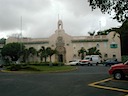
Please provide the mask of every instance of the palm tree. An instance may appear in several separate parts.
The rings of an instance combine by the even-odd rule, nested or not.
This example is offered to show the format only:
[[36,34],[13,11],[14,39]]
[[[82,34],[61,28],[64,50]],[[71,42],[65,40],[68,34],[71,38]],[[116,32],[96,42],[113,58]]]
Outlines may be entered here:
[[29,50],[28,49],[24,49],[23,52],[23,62],[27,62],[29,57]]
[[27,50],[29,50],[29,56],[33,57],[32,58],[32,60],[34,60],[34,56],[35,56],[37,52],[35,48],[33,47],[31,47]]
[[100,50],[96,50],[98,49],[95,47],[91,47],[93,48],[89,48],[87,52],[86,50],[86,55],[100,55],[101,56]]
[[91,36],[94,36],[95,35],[95,31],[91,32],[89,32],[87,33]]
[[44,57],[45,59],[45,63],[47,61],[48,53],[45,47],[43,45],[40,50],[39,49],[38,54],[40,54],[41,63],[43,60]]
[[51,59],[52,55],[53,55],[57,52],[49,47],[47,47],[46,50],[50,59],[50,63],[51,61]]
[[78,56],[82,55],[81,56],[81,59],[85,59],[84,58],[86,51],[84,47],[81,47],[80,51],[79,49],[78,52]]

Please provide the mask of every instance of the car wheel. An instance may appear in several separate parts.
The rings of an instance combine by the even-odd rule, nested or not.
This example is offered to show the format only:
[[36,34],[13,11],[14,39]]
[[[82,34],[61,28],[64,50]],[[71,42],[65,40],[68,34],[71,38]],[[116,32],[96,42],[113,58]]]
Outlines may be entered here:
[[120,71],[116,71],[115,73],[114,71],[113,77],[114,75],[114,79],[119,80],[124,78],[124,74]]

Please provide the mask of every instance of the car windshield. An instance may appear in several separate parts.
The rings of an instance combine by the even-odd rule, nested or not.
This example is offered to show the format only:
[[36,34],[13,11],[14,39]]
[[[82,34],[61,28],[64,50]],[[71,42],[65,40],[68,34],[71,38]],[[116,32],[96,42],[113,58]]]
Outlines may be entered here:
[[88,57],[84,59],[89,60],[91,59]]
[[112,60],[106,60],[106,62],[110,62]]

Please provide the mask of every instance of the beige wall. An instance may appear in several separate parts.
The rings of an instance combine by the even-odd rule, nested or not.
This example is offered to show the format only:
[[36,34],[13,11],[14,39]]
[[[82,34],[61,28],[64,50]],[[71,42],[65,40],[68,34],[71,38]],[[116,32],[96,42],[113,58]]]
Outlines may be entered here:
[[[116,34],[115,38],[113,38],[114,34],[114,32],[109,33],[111,34],[100,36],[71,36],[66,33],[65,32],[63,28],[63,27],[62,25],[61,30],[58,26],[59,30],[58,28],[53,35],[47,38],[24,38],[20,39],[22,38],[9,37],[6,41],[6,43],[17,42],[21,42],[25,43],[25,45],[27,48],[32,47],[36,48],[38,50],[42,47],[40,46],[51,47],[53,49],[57,48],[56,47],[56,44],[58,36],[61,36],[63,39],[65,44],[64,46],[66,50],[66,62],[68,62],[74,59],[81,59],[80,58],[78,55],[78,50],[80,50],[83,46],[86,50],[92,47],[95,47],[98,43],[99,47],[98,48],[102,54],[103,60],[106,59],[104,56],[106,53],[108,56],[108,58],[113,58],[113,55],[116,55],[116,58],[119,60],[121,60],[121,55],[120,40],[118,36]],[[110,44],[111,44],[114,43],[118,45],[118,47],[116,48],[110,48]],[[52,58],[52,61],[58,61],[56,60],[55,59],[55,54]],[[78,41],[82,40],[85,42],[73,42],[71,41],[75,41],[73,40]],[[76,55],[76,57],[74,58],[74,55]],[[39,43],[40,42],[42,43]],[[32,43],[34,44],[31,44]]]

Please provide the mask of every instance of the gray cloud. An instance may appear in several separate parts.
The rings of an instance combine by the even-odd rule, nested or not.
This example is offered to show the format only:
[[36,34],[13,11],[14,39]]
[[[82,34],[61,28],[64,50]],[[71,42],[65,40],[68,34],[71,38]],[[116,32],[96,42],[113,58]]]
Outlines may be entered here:
[[0,30],[10,30],[19,28],[20,24],[19,21],[20,23],[20,17],[23,16],[24,20],[24,22],[25,26],[30,23],[34,23],[32,22],[36,20],[33,19],[36,19],[36,14],[38,14],[38,12],[46,10],[49,5],[50,7],[50,2],[47,0],[0,0],[0,22],[1,20],[0,25]]
[[[86,0],[0,0],[0,35],[1,33],[0,38],[6,36],[6,35],[10,35],[14,33],[19,33],[20,31],[21,22],[20,21],[22,15],[22,22],[23,36],[28,37],[36,37],[40,38],[43,37],[47,37],[54,33],[54,32],[57,28],[58,15],[59,13],[59,18],[63,20],[65,32],[71,35],[87,35],[88,31],[92,31],[102,29],[110,28],[114,26],[119,26],[119,22],[118,24],[117,21],[112,20],[109,15],[105,14],[102,14],[99,10],[91,11],[91,8]],[[99,20],[100,22],[102,17],[106,18],[106,26],[101,26],[99,22]]]

